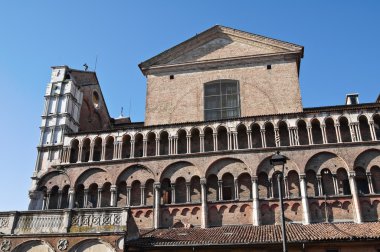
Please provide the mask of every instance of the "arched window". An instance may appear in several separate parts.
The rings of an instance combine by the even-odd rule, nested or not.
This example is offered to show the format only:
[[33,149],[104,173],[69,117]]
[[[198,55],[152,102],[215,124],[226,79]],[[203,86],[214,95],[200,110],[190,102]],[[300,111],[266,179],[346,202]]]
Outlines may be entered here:
[[274,147],[276,146],[275,139],[274,127],[272,123],[269,122],[265,124],[265,133],[266,147]]
[[229,173],[227,173],[223,175],[222,180],[222,187],[223,200],[231,200],[235,198],[234,191],[234,180],[233,176]]
[[205,152],[214,151],[213,133],[213,130],[211,128],[207,127],[204,131],[204,148]]
[[370,169],[372,180],[371,178],[373,185],[374,193],[379,194],[380,194],[380,168],[378,166],[374,166]]
[[110,207],[111,205],[111,201],[110,203],[111,197],[111,190],[110,192],[111,184],[108,182],[103,185],[101,193],[101,201],[100,203],[101,207]]
[[87,162],[89,161],[90,151],[90,139],[87,138],[83,140],[82,145],[82,154],[81,161],[83,162]]
[[131,187],[131,206],[137,206],[141,205],[141,185],[140,181],[136,180],[132,182]]
[[161,132],[160,137],[160,155],[168,155],[169,153],[169,136],[167,132],[166,131],[162,131],[164,132]]
[[147,156],[155,156],[156,154],[156,137],[155,133],[151,132],[150,131],[147,135]]
[[253,124],[252,127],[252,147],[255,148],[261,148],[262,146],[261,130],[259,125],[257,124]]
[[298,132],[299,144],[302,145],[309,145],[309,140],[308,135],[307,126],[304,120],[299,120],[297,124]]
[[51,189],[49,199],[49,204],[48,209],[57,209],[58,203],[58,196],[59,198],[58,190],[59,190],[58,186],[55,186]]
[[108,137],[106,140],[105,156],[105,160],[111,160],[113,159],[114,145],[114,138],[112,137]]
[[238,176],[238,187],[239,199],[242,200],[248,200],[252,198],[252,186],[251,177],[248,173],[244,173]]
[[117,188],[117,195],[118,193],[117,202],[117,206],[120,207],[125,207],[127,204],[127,186],[125,181],[122,181],[118,183]]
[[88,195],[87,202],[85,202],[85,208],[96,208],[98,203],[98,185],[94,183],[90,185],[88,191]]
[[377,141],[378,140],[380,140],[380,115],[378,114],[377,114],[373,117],[374,125],[375,133]]
[[131,137],[128,135],[124,135],[122,139],[122,158],[130,158],[131,141]]
[[358,193],[361,194],[369,194],[369,188],[366,174],[365,170],[361,167],[356,167],[355,170],[355,178],[357,186]]
[[228,135],[226,128],[222,126],[221,125],[218,129],[217,135],[217,139],[218,145],[217,143],[218,149],[219,150],[227,150],[228,148],[228,143],[227,139]]
[[248,148],[248,141],[247,134],[247,130],[244,124],[240,124],[237,128],[238,147],[240,149],[244,149]]
[[70,187],[71,186],[67,185],[63,187],[62,194],[61,204],[60,208],[63,209],[68,208],[69,204],[69,199],[68,192]]
[[77,208],[84,208],[86,204],[85,205],[84,198],[84,186],[83,184],[79,184],[76,188],[75,193],[75,202],[74,207]]
[[185,130],[179,130],[178,133],[178,154],[185,154],[187,151],[187,138],[186,136],[187,134]]
[[99,137],[97,137],[94,142],[93,159],[93,161],[99,161],[101,160],[102,148],[102,139]]
[[332,118],[327,118],[325,122],[326,128],[326,132],[327,142],[330,143],[335,143],[337,142],[336,133],[334,122]]
[[70,163],[76,163],[78,160],[79,142],[77,139],[76,139],[75,139],[71,142],[70,155]]
[[208,176],[207,181],[207,200],[210,201],[217,201],[218,199],[218,179],[216,175],[212,174]]
[[300,197],[300,185],[299,176],[297,172],[293,170],[289,172],[287,176],[288,190],[290,199],[291,198],[295,198]]
[[200,133],[198,129],[196,128],[195,128],[191,130],[191,153],[195,153],[200,152]]
[[347,118],[342,116],[339,120],[340,127],[340,131],[342,142],[352,142],[352,140],[349,125],[348,120]]
[[333,180],[333,176],[330,170],[328,169],[324,169],[321,171],[321,175],[323,191],[324,194],[329,196],[331,195],[335,195],[334,184]]
[[143,135],[139,133],[135,136],[135,145],[134,156],[137,157],[142,157],[143,155]]
[[316,144],[322,144],[323,142],[322,133],[319,120],[317,119],[313,119],[311,123],[312,129],[312,133],[313,143]]
[[184,203],[186,202],[187,194],[186,182],[184,178],[182,177],[180,177],[176,179],[175,186],[175,203]]
[[288,146],[290,145],[289,134],[288,128],[287,124],[283,121],[282,120],[279,124],[280,143],[280,146]]
[[359,124],[360,132],[362,140],[363,141],[372,141],[371,134],[368,122],[367,117],[363,115],[362,114],[359,118]]
[[190,191],[191,202],[195,202],[197,203],[201,201],[201,189],[200,178],[198,176],[194,176],[191,178]]
[[271,197],[270,188],[270,184],[267,173],[261,172],[258,176],[258,184],[259,198],[262,199],[270,198]]
[[205,120],[214,120],[227,118],[240,117],[240,106],[239,85],[238,81],[234,80],[219,80],[210,82],[204,84],[204,116]]
[[170,179],[166,178],[162,181],[161,186],[162,200],[162,204],[171,204],[171,191],[172,191]]
[[311,197],[317,196],[319,195],[318,186],[318,182],[315,171],[312,170],[308,170],[306,173],[307,192],[307,195]]
[[348,177],[347,172],[344,168],[339,168],[337,171],[336,175],[338,186],[338,190],[339,194],[348,195],[352,194],[351,193]]
[[145,186],[145,205],[150,206],[152,206],[154,203],[153,198],[154,200],[154,190],[153,186],[154,184],[154,180],[152,179],[150,179],[146,181]]

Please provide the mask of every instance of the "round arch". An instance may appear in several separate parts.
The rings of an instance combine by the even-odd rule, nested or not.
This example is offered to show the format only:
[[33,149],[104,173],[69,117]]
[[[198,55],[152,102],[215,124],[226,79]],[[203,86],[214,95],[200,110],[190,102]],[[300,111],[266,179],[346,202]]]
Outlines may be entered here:
[[344,168],[349,173],[349,169],[347,163],[340,157],[334,153],[330,152],[320,152],[315,154],[306,162],[305,169],[305,173],[309,170],[313,170],[316,174],[320,174],[322,170],[326,168],[330,170],[331,172],[336,173],[336,171],[340,168]]
[[379,166],[380,168],[380,150],[376,149],[369,149],[360,153],[356,158],[354,162],[354,168],[358,167],[362,167],[368,172],[370,172],[371,167],[375,166]]
[[169,165],[165,168],[161,174],[160,181],[164,180],[165,178],[170,179],[171,183],[175,183],[176,179],[180,177],[182,177],[187,181],[185,182],[190,182],[193,176],[197,176],[202,177],[200,171],[197,166],[196,166],[192,163],[185,161],[179,161]]
[[115,181],[113,181],[113,184],[117,184],[123,181],[125,181],[127,186],[131,186],[132,182],[136,180],[140,181],[143,186],[148,179],[154,179],[155,181],[155,176],[152,170],[145,166],[138,164],[134,164],[129,166],[122,171],[120,173],[117,177]]
[[55,251],[53,247],[48,243],[42,240],[29,240],[29,241],[22,243],[19,245],[15,247],[13,251],[24,252],[53,252]]
[[219,180],[221,180],[223,175],[223,174],[228,172],[232,174],[234,178],[238,178],[239,175],[243,173],[247,173],[252,174],[252,171],[242,160],[234,158],[222,158],[214,161],[209,165],[205,173],[206,177],[213,174],[217,176]]
[[114,252],[116,251],[109,243],[105,242],[100,239],[89,239],[80,242],[72,247],[69,251],[70,252],[90,252],[95,251],[110,252]]
[[86,170],[82,173],[79,176],[76,180],[75,185],[76,188],[78,186],[76,185],[82,184],[87,188],[91,184],[95,183],[99,185],[97,186],[102,186],[103,183],[111,181],[110,180],[108,177],[108,173],[104,170],[100,168],[91,168],[87,170]]

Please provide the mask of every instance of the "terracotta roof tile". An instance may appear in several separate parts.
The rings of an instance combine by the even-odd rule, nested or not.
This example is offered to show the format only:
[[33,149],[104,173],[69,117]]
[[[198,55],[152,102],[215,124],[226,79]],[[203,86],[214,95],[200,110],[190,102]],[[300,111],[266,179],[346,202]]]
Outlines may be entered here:
[[[141,231],[141,235],[139,239],[130,242],[130,246],[143,247],[190,246],[209,245],[238,245],[259,244],[282,243],[281,226],[275,225],[264,225],[262,226],[229,226],[209,228],[204,229],[198,228],[178,228],[150,230]],[[351,223],[322,223],[306,225],[298,224],[286,224],[288,243],[307,242],[305,241],[314,242],[323,241],[369,239],[376,239],[380,238],[380,222],[374,222],[361,224]]]

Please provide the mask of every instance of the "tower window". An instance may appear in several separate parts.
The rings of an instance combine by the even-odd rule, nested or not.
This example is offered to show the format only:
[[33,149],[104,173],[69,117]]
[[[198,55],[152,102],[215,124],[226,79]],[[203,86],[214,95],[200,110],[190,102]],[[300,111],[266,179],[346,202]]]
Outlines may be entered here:
[[170,79],[174,79],[174,75],[170,75]]
[[267,69],[270,70],[271,69],[271,65],[267,65]]
[[204,116],[205,120],[214,120],[227,118],[240,117],[240,104],[239,85],[238,81],[234,80],[218,80],[204,84]]

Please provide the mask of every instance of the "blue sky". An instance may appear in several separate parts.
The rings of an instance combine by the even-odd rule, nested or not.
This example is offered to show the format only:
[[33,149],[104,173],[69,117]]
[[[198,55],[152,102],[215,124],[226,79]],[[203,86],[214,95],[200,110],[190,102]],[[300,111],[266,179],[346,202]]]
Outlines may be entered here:
[[137,67],[139,63],[217,24],[234,28],[298,44],[305,46],[305,55],[301,65],[300,81],[303,106],[308,107],[344,104],[345,93],[360,92],[360,102],[373,102],[380,93],[380,27],[380,1],[255,1],[251,0],[221,1],[202,0],[182,1],[167,0],[135,1],[76,1],[72,0],[60,1],[43,0],[37,1],[15,1],[0,2],[0,106],[2,143],[0,147],[0,166],[2,177],[0,185],[0,210],[26,210],[28,205],[28,192],[36,158],[36,146],[38,142],[44,92],[50,76],[50,65],[65,65],[81,69],[86,62],[92,71],[98,56],[97,73],[111,116],[118,117],[122,105],[127,115],[131,104],[130,114],[133,121],[144,121],[145,78]]

